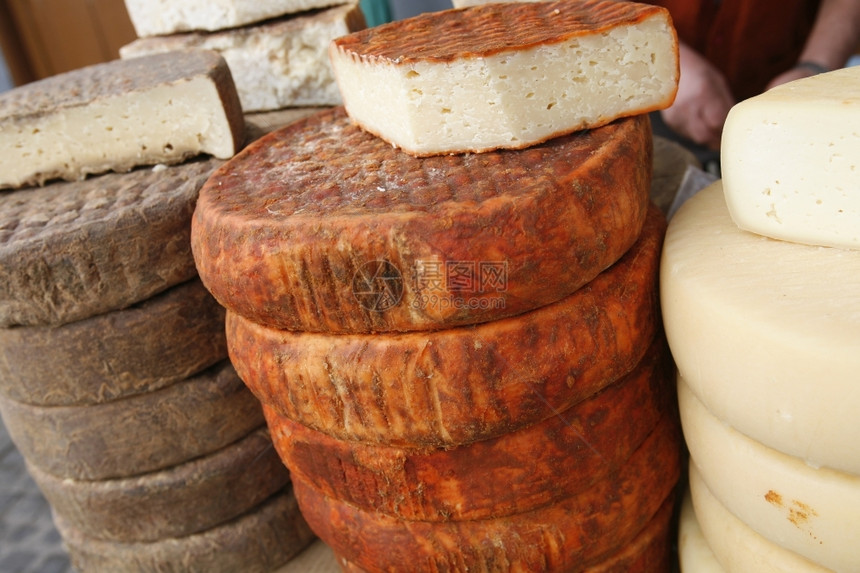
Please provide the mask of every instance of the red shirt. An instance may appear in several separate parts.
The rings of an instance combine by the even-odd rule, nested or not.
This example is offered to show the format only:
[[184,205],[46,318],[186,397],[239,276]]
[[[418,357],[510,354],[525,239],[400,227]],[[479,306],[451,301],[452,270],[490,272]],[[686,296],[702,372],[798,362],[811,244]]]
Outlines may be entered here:
[[819,0],[655,0],[648,3],[664,6],[670,11],[680,39],[703,55],[724,73],[736,99],[741,100],[762,92],[772,78],[795,65],[816,17]]

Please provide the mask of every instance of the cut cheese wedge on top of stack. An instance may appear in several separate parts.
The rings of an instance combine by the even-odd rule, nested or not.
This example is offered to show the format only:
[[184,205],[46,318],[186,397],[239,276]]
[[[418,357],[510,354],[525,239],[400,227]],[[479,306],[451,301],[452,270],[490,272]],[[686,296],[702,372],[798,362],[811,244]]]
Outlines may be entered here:
[[491,5],[429,13],[340,37],[331,44],[331,60],[347,112],[358,125],[411,154],[419,156],[453,153],[525,148],[563,134],[604,125],[620,117],[642,114],[669,106],[674,99],[679,75],[677,38],[669,14],[662,8],[643,4],[600,0],[565,1]]
[[109,171],[130,171],[134,166],[177,163],[202,153],[224,159],[232,157],[243,142],[244,128],[241,106],[231,74],[224,59],[214,53],[201,51],[180,51],[130,60],[117,60],[71,71],[22,86],[0,95],[0,189],[40,184],[55,178],[74,180]]
[[722,169],[726,199],[732,218],[739,227],[757,234],[798,243],[855,249],[860,249],[860,134],[856,127],[860,106],[860,68],[850,67],[784,84],[732,107],[725,124],[722,147]]
[[698,398],[720,419],[772,448],[803,459],[812,464],[860,474],[860,415],[860,385],[856,384],[860,366],[860,251],[802,245],[765,238],[739,229],[730,218],[718,181],[686,202],[673,219],[667,233],[661,264],[661,298],[665,328],[678,368]]

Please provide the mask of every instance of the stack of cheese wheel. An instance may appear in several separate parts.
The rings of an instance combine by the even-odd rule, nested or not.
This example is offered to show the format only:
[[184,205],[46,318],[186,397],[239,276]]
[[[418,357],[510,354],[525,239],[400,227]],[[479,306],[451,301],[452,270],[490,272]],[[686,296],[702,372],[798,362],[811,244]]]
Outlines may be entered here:
[[[41,187],[18,186],[0,193],[0,413],[33,478],[48,500],[75,567],[82,571],[270,571],[286,562],[314,538],[301,516],[284,467],[274,450],[258,400],[245,387],[227,358],[223,309],[205,289],[197,275],[190,249],[190,220],[201,185],[225,159],[200,156],[172,165],[106,174],[79,181],[53,181],[51,168],[30,161],[34,179],[50,179]],[[74,149],[88,134],[75,134],[72,125],[106,125],[137,141],[163,137],[158,148],[181,147],[169,127],[161,134],[143,116],[126,123],[108,113],[142,105],[153,90],[168,94],[177,115],[171,119],[179,129],[221,117],[230,127],[220,145],[232,151],[241,140],[244,124],[235,89],[221,57],[200,52],[171,57],[172,69],[188,72],[169,79],[122,62],[112,62],[25,86],[0,97],[5,135],[21,150],[30,145],[85,173],[99,167],[82,163],[89,151],[95,151],[101,164],[124,170],[124,158],[110,155],[114,142],[103,139],[100,149]],[[20,113],[22,99],[45,106],[38,114]],[[70,92],[93,98],[64,107]],[[211,86],[220,99],[206,101],[203,86]],[[158,55],[143,67],[165,66]]]
[[680,535],[684,571],[698,571],[702,552],[684,550],[685,540],[700,538],[724,571],[860,571],[858,510],[860,506],[860,449],[856,437],[860,431],[860,354],[860,206],[856,175],[858,143],[849,119],[857,104],[858,69],[849,68],[786,84],[736,106],[729,115],[723,141],[723,180],[700,192],[679,210],[667,232],[661,279],[665,327],[680,374],[679,395],[683,427],[691,456],[689,509]]
[[[192,248],[202,282],[226,308],[229,356],[243,380],[261,400],[275,444],[289,470],[304,517],[348,571],[661,571],[670,569],[670,525],[680,467],[680,430],[674,408],[673,378],[657,307],[657,271],[666,219],[649,202],[652,142],[646,111],[669,104],[677,87],[677,44],[663,10],[642,5],[571,1],[526,5],[503,4],[420,16],[336,40],[335,73],[355,76],[344,90],[345,107],[319,113],[257,141],[219,169],[204,185],[192,222]],[[410,107],[396,97],[430,93],[445,53],[470,54],[489,20],[508,24],[501,33],[515,47],[478,53],[464,65],[510,57],[509,82],[563,73],[557,53],[576,47],[595,68],[583,83],[641,92],[626,73],[665,84],[622,113],[612,100],[593,129],[584,129],[578,114],[591,93],[561,80],[559,92],[537,80],[529,98],[546,116],[537,141],[523,133],[504,142],[517,149],[439,150],[481,123],[454,125],[416,155],[372,132],[349,111],[353,96],[373,98],[389,86],[391,105],[375,108],[380,124]],[[396,127],[462,115],[457,105],[427,101]],[[486,101],[486,93],[457,94],[462,70],[450,70],[449,84],[437,85],[438,95],[475,105]],[[396,70],[369,70],[365,80],[337,64],[369,62]],[[632,72],[616,62],[612,47],[633,55]],[[396,75],[410,79],[427,75],[427,82],[400,91]],[[549,35],[533,51],[518,44]],[[356,47],[361,55],[381,48],[387,56],[349,55]],[[425,54],[424,67],[411,61],[411,53]],[[515,113],[517,93],[504,106]]]
[[342,103],[327,55],[327,49],[330,42],[337,37],[366,27],[364,16],[356,0],[285,0],[252,2],[238,0],[126,0],[125,5],[139,38],[119,50],[123,59],[187,49],[209,50],[219,53],[226,61],[232,73],[243,109],[247,113],[265,112],[292,107],[330,106]]

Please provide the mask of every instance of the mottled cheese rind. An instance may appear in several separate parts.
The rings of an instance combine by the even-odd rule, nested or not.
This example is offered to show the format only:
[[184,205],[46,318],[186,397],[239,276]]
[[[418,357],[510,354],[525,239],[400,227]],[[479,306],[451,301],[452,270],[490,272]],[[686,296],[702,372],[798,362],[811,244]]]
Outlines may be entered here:
[[[694,547],[680,548],[682,570],[700,573],[751,573],[827,573],[831,571],[797,554],[771,542],[754,531],[725,508],[710,492],[695,464],[689,466],[690,492],[682,510],[681,535],[688,535],[688,544],[700,546],[701,554],[695,568],[690,562],[685,568],[685,557],[691,560]],[[717,565],[710,570],[702,569],[708,561],[702,542]]]
[[331,44],[331,61],[347,112],[356,124],[415,156],[524,148],[573,131],[605,125],[615,119],[665,108],[674,100],[679,75],[677,38],[667,10],[643,4],[588,0],[526,3],[495,4],[429,13],[340,37]]
[[860,130],[856,127],[860,112],[860,68],[849,67],[788,83],[737,104],[730,112],[725,124],[722,143],[722,171],[727,204],[733,219],[739,227],[754,233],[792,242],[860,250]]
[[860,476],[823,468],[815,469],[800,459],[776,451],[742,434],[712,414],[695,396],[683,379],[679,379],[678,390],[682,427],[691,458],[711,492],[731,513],[769,541],[835,571],[860,571],[860,554],[856,550],[856,543],[860,536],[860,522],[857,518],[857,509],[860,505]]
[[661,261],[661,302],[666,333],[678,368],[698,397],[721,419],[766,445],[814,464],[860,474],[860,415],[860,387],[857,383],[860,357],[860,252],[802,245],[770,239],[740,230],[730,218],[719,181],[690,199],[673,218],[668,228]]

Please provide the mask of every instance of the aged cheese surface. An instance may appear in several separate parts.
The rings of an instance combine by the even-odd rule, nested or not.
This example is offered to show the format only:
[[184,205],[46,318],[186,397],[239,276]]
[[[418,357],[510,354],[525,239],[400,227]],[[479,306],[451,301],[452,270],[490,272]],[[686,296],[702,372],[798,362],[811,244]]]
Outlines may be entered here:
[[224,306],[255,322],[283,329],[324,332],[370,332],[423,330],[482,322],[518,314],[562,299],[617,261],[639,237],[649,205],[652,141],[647,116],[624,119],[605,127],[557,139],[519,153],[503,152],[415,159],[352,125],[341,107],[312,116],[254,142],[215,173],[201,190],[191,229],[194,257],[203,283]]
[[673,218],[668,228],[661,265],[661,299],[665,329],[678,368],[698,397],[721,419],[768,446],[818,465],[860,474],[860,423],[860,387],[857,383],[860,356],[860,252],[798,244],[766,238],[737,229],[729,215],[719,182],[690,199]]
[[497,437],[454,448],[406,448],[375,446],[335,439],[291,421],[267,407],[266,416],[275,447],[291,472],[302,476],[330,496],[373,511],[412,520],[437,521],[489,518],[523,512],[586,490],[623,465],[646,440],[652,445],[678,439],[677,422],[667,406],[674,398],[674,380],[658,342],[635,371],[598,394],[540,423]]
[[214,31],[237,27],[285,15],[328,6],[345,3],[339,0],[132,0],[126,0],[125,4],[136,32],[141,37],[172,34],[178,32],[201,30]]
[[656,6],[598,0],[568,0],[553,2],[488,4],[467,9],[433,12],[360,31],[337,39],[331,45],[331,60],[348,114],[362,127],[411,154],[419,156],[507,148],[523,148],[572,131],[604,125],[617,118],[668,107],[674,99],[678,81],[677,39],[668,12]]
[[262,326],[227,311],[228,352],[241,378],[263,402],[287,417],[339,438],[378,444],[416,446],[450,446],[496,436],[550,417],[593,394],[634,369],[650,346],[659,322],[656,299],[660,247],[665,226],[662,214],[653,208],[640,240],[618,263],[563,300],[520,315],[475,326],[388,335],[340,335],[285,331]]
[[287,107],[336,105],[342,102],[338,87],[334,79],[328,55],[328,46],[332,39],[366,27],[363,15],[357,4],[346,4],[325,10],[297,15],[263,23],[210,33],[198,32],[156,37],[141,38],[119,49],[123,59],[181,49],[213,50],[221,55],[229,65],[244,113],[281,109]]
[[327,497],[302,477],[294,477],[293,482],[300,508],[312,529],[340,556],[360,567],[376,570],[395,570],[404,563],[417,562],[427,571],[491,571],[494,563],[504,563],[510,571],[561,571],[584,570],[602,563],[627,547],[666,504],[674,504],[673,492],[680,473],[680,454],[676,442],[661,442],[658,447],[640,448],[628,462],[584,492],[532,510],[504,517],[474,520],[433,522],[404,520],[377,512],[364,510],[342,500]]
[[0,193],[0,326],[27,325],[60,325],[125,308],[197,276],[189,240],[191,219],[200,187],[222,161],[215,159],[201,159],[163,169],[142,168],[126,174],[108,174],[83,181],[55,183],[41,188],[32,188]]
[[774,543],[834,571],[860,571],[860,555],[856,550],[856,542],[860,537],[860,523],[857,519],[856,508],[860,507],[860,476],[823,468],[813,469],[802,460],[776,451],[744,435],[713,415],[695,396],[686,383],[680,378],[678,386],[680,411],[684,434],[692,460],[700,473],[703,482],[726,509],[760,535]]
[[741,228],[758,234],[798,243],[860,249],[860,181],[857,174],[860,169],[860,135],[855,127],[860,109],[860,68],[849,67],[785,84],[737,104],[730,112],[725,124],[722,147],[722,169],[726,199],[732,218]]
[[[725,508],[713,495],[704,482],[698,468],[693,464],[689,468],[691,496],[685,510],[687,514],[683,519],[696,521],[681,527],[690,535],[696,535],[694,527],[698,527],[699,543],[704,542],[712,553],[714,560],[721,564],[722,570],[726,573],[827,573],[833,571],[813,562],[766,539],[754,531]],[[690,562],[690,567],[682,567],[682,571],[709,572],[695,567]],[[703,554],[699,560],[706,562],[707,558]],[[714,569],[712,573],[720,573],[720,569]]]
[[138,165],[170,164],[203,153],[223,159],[231,157],[242,143],[244,123],[237,93],[227,63],[217,54],[199,51],[184,51],[129,60],[117,60],[72,71],[22,86],[0,95],[0,188],[40,184],[55,178],[74,180],[109,171],[127,171]]

